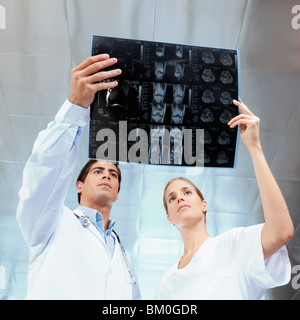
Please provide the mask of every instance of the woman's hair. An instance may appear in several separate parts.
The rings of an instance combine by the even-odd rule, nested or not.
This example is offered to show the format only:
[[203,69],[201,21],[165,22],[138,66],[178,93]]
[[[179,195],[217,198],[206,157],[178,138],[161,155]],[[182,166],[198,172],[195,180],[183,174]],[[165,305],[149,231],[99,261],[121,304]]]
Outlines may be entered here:
[[164,208],[165,208],[167,214],[168,216],[167,203],[165,196],[166,191],[170,184],[177,180],[182,180],[186,182],[191,185],[198,195],[203,202],[204,198],[202,194],[198,188],[189,180],[183,177],[178,177],[173,179],[168,182],[164,190],[163,199]]
[[[77,179],[77,182],[80,181],[84,183],[87,176],[89,172],[91,167],[97,160],[89,160],[86,164],[81,170]],[[118,174],[118,179],[119,185],[118,192],[120,191],[121,181],[121,172],[119,167],[119,163],[116,162],[112,163],[114,164],[117,170]],[[78,193],[78,201],[80,205],[81,193]]]

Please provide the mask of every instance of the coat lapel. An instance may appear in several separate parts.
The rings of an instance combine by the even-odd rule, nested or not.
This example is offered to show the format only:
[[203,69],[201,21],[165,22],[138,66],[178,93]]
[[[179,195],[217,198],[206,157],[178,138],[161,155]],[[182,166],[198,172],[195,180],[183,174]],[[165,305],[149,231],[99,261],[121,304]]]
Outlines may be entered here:
[[85,215],[78,209],[77,209],[72,212],[75,214],[75,215],[80,221],[83,227],[87,229],[99,240],[100,240],[108,252],[108,250],[106,244],[103,238],[100,233],[97,229]]

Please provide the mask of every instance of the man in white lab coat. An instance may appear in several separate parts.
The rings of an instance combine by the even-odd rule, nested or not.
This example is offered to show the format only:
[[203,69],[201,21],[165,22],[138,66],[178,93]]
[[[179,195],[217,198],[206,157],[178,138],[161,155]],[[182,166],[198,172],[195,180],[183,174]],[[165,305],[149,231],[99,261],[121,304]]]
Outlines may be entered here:
[[34,145],[32,153],[24,169],[22,186],[19,193],[20,197],[17,213],[17,219],[23,235],[30,249],[28,278],[27,299],[140,299],[140,294],[131,259],[112,230],[114,223],[109,217],[113,202],[118,199],[121,178],[121,174],[117,164],[104,161],[91,161],[83,168],[77,183],[77,191],[80,196],[80,207],[74,211],[64,206],[65,197],[76,162],[79,146],[79,140],[82,130],[89,120],[89,107],[97,91],[117,87],[117,81],[100,82],[118,76],[122,70],[100,71],[113,65],[118,61],[104,54],[87,58],[72,70],[71,83],[69,96],[57,114],[54,121],[49,124],[46,130],[40,132]]

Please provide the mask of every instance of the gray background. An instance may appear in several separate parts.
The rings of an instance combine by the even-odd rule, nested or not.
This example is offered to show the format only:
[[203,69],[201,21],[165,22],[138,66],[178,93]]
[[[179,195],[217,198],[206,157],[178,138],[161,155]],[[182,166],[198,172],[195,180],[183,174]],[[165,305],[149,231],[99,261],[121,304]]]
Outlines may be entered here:
[[[23,299],[25,295],[28,257],[28,251],[15,220],[15,214],[18,201],[18,191],[21,185],[22,171],[38,132],[52,119],[68,95],[71,68],[90,55],[90,36],[94,34],[205,46],[232,48],[240,50],[241,62],[241,97],[254,113],[261,118],[261,137],[266,157],[287,201],[295,227],[296,233],[287,247],[294,264],[300,264],[299,191],[300,183],[299,157],[300,125],[300,31],[292,28],[292,7],[300,1],[260,0],[111,0],[0,0],[6,11],[6,30],[0,30],[0,243],[0,299]],[[263,221],[262,206],[250,157],[244,145],[239,143],[237,169],[193,169],[156,167],[130,164],[122,167],[123,179],[119,201],[115,204],[112,214],[117,220],[116,228],[125,245],[133,255],[144,300],[153,298],[161,275],[180,255],[182,248],[179,232],[167,222],[161,199],[165,183],[172,177],[184,175],[191,179],[202,191],[209,205],[208,230],[212,236],[236,226],[246,226]],[[75,183],[79,170],[87,159],[87,126],[81,140],[80,157],[67,195],[66,204],[73,209],[77,206]],[[268,299],[300,299],[300,293],[289,285],[268,292]]]

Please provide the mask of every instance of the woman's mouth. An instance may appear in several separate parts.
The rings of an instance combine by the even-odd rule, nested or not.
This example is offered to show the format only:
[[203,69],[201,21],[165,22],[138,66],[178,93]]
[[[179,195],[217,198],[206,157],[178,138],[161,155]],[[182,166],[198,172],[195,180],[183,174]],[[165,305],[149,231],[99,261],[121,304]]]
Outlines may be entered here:
[[190,206],[188,205],[182,205],[178,208],[177,212],[178,212],[185,208],[190,208]]

